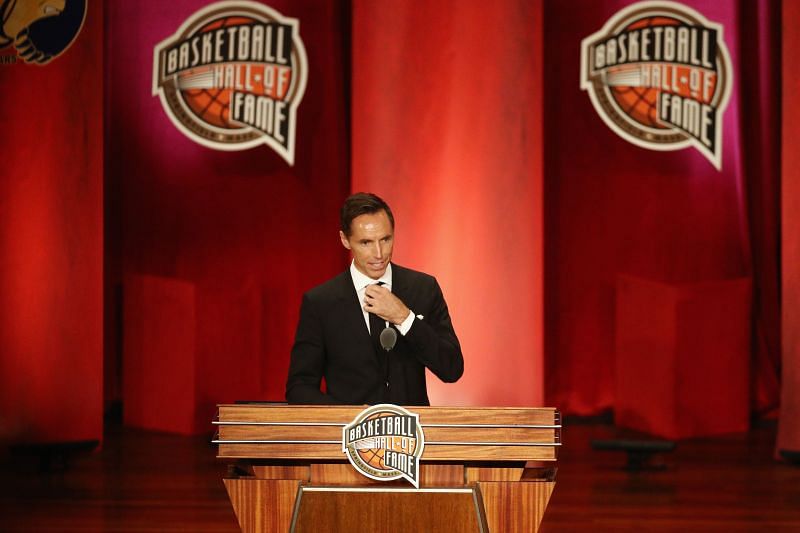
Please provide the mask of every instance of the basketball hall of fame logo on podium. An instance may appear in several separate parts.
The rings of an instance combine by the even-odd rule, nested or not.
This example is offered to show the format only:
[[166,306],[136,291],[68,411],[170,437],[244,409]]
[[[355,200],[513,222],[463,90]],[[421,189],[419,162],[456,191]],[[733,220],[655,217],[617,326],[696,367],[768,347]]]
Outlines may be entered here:
[[294,164],[296,112],[305,90],[308,70],[305,48],[299,34],[299,21],[282,15],[266,5],[252,1],[221,1],[210,5],[191,15],[174,34],[157,45],[154,50],[152,93],[159,96],[164,109],[177,128],[191,139],[207,147],[220,150],[242,150],[265,144],[277,152],[290,165]]
[[365,476],[378,481],[387,481],[404,478],[419,488],[419,461],[424,449],[424,436],[418,415],[392,404],[380,404],[368,408],[357,415],[353,422],[343,428],[343,451],[354,468]]
[[698,12],[679,3],[667,1],[646,1],[633,4],[623,9],[610,18],[601,30],[583,39],[581,50],[581,89],[587,90],[594,108],[609,127],[626,140],[643,148],[664,151],[695,147],[717,168],[721,170],[722,134],[722,116],[729,100],[733,76],[730,58],[723,37],[723,25],[711,22]]

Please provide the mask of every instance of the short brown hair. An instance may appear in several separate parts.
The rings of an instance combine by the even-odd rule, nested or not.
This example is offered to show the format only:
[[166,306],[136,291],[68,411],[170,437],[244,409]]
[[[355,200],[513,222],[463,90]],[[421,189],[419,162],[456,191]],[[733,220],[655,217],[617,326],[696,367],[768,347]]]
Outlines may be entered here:
[[373,214],[381,211],[385,211],[390,222],[392,229],[394,229],[394,218],[391,209],[385,201],[373,193],[358,192],[348,197],[345,201],[340,211],[340,218],[341,230],[346,236],[350,236],[352,231],[352,221],[357,217],[364,214]]

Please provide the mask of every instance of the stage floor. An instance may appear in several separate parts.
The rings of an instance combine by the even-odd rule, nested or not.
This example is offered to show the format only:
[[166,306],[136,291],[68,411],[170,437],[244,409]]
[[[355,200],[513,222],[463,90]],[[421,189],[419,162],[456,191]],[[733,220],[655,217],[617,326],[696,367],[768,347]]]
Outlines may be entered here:
[[[542,532],[593,531],[800,531],[800,468],[772,461],[775,426],[763,425],[747,434],[681,441],[675,451],[658,457],[667,467],[660,471],[626,472],[624,453],[591,450],[590,441],[620,436],[612,425],[567,422],[565,428],[555,491],[542,525]],[[216,532],[239,531],[221,479],[226,467],[215,459],[215,449],[208,443],[209,437],[183,437],[116,427],[108,432],[102,451],[73,458],[65,470],[58,464],[51,465],[50,472],[41,472],[42,465],[34,456],[4,455],[0,476],[0,530],[7,532],[73,532],[96,531],[164,532],[173,531]]]

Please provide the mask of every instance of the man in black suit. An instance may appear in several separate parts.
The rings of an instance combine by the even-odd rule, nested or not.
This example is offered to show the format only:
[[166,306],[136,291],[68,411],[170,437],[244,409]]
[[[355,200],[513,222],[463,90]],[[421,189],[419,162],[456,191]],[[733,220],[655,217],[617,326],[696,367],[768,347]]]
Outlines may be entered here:
[[[463,374],[463,356],[440,287],[434,277],[391,263],[394,232],[394,218],[388,205],[373,193],[358,193],[349,197],[342,206],[340,238],[344,247],[351,251],[353,260],[349,269],[325,283],[310,290],[303,297],[286,387],[286,401],[295,404],[365,404],[392,403],[402,405],[428,405],[425,370],[426,366],[444,382],[455,382]],[[391,349],[385,349],[378,340],[379,333],[386,328],[395,328],[397,340]],[[327,392],[321,392],[321,382],[324,377]]]

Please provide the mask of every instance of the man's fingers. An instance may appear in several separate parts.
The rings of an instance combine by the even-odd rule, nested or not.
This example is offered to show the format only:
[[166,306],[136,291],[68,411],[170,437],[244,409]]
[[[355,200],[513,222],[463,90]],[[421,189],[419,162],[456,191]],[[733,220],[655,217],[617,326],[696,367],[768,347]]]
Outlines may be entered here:
[[372,297],[376,297],[391,292],[387,288],[376,284],[371,285],[367,286],[365,294]]

